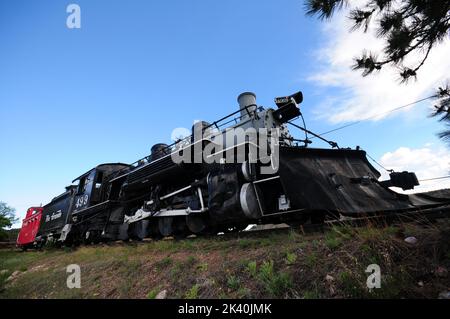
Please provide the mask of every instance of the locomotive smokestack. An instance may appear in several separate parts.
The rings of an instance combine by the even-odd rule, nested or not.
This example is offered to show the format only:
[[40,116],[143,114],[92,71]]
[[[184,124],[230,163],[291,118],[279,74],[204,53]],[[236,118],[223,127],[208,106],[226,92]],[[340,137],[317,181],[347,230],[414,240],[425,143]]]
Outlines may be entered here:
[[257,107],[256,102],[256,96],[254,93],[250,92],[244,92],[238,96],[237,100],[239,104],[240,108],[241,119],[247,119],[252,112],[256,110]]

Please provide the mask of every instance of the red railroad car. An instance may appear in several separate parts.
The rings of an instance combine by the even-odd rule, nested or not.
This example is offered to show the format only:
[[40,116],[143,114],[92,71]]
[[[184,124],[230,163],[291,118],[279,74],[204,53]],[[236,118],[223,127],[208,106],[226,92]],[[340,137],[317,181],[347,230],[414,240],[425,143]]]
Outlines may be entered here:
[[27,210],[26,217],[23,219],[22,226],[17,239],[17,246],[23,249],[30,248],[28,247],[33,247],[34,242],[39,229],[42,215],[43,207],[32,207]]

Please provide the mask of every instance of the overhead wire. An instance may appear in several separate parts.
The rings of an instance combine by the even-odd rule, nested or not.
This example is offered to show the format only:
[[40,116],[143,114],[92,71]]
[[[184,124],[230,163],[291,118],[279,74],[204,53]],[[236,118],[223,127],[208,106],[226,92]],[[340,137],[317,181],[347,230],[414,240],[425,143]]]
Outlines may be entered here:
[[433,178],[423,179],[419,180],[419,182],[430,181],[434,180],[445,179],[450,178],[450,175],[446,176],[434,177]]
[[431,96],[426,97],[409,103],[392,109],[388,111],[376,114],[366,118],[353,122],[344,125],[328,131],[318,134],[320,136],[324,135],[340,130],[344,129],[348,127],[356,125],[362,122],[376,118],[381,116],[386,115],[399,110],[407,107],[424,101],[435,97],[435,95],[431,95]]

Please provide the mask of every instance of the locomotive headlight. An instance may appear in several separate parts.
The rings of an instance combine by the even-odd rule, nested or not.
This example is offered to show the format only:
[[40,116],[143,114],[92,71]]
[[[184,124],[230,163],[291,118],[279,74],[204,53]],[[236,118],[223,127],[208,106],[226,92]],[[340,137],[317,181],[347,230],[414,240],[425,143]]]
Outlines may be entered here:
[[284,106],[289,103],[293,103],[298,104],[302,103],[303,99],[303,95],[301,91],[298,92],[289,96],[282,97],[278,97],[274,99],[275,103],[278,107],[279,108]]
[[280,123],[284,123],[300,115],[300,110],[298,106],[303,100],[303,95],[301,91],[289,96],[274,98],[274,100],[278,108],[273,114],[275,119],[277,119]]

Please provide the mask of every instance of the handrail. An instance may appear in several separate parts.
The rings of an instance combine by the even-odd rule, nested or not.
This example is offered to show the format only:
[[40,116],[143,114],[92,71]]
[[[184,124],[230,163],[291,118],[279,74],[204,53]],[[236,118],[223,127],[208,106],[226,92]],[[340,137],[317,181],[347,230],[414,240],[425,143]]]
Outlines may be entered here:
[[[205,130],[214,126],[218,129],[234,121],[237,123],[237,120],[243,118],[240,116],[232,119],[224,123],[220,123],[223,121],[241,112],[242,109],[245,109],[250,116],[252,113],[256,114],[256,110],[252,111],[249,111],[248,108],[256,106],[253,104],[244,107],[225,116],[213,122],[207,126],[202,129],[202,135]],[[171,149],[178,144],[192,139],[192,133],[188,136],[184,137],[184,138],[174,142],[172,144],[168,145],[162,149],[158,150],[155,154],[159,154],[161,153],[166,154],[167,150],[170,154]],[[154,162],[150,160],[152,154],[144,157],[130,164],[130,166],[117,171],[116,176],[119,176],[126,171],[131,168],[138,168],[135,165],[145,160],[149,163]],[[263,108],[259,107],[259,111]]]

